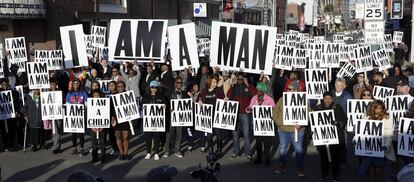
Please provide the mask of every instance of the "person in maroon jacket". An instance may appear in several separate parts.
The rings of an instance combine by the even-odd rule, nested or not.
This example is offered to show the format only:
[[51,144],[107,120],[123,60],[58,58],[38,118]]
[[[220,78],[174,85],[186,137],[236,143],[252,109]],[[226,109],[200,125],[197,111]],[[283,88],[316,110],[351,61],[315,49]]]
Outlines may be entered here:
[[[217,86],[219,79],[217,76],[213,75],[209,76],[206,82],[206,88],[203,89],[200,95],[199,102],[203,104],[211,104],[211,105],[215,106],[216,102],[216,99],[224,99],[224,92],[222,87],[217,87]],[[214,146],[213,139],[213,135],[216,135],[217,139],[217,155],[221,156],[222,150],[222,137],[223,135],[221,129],[214,128],[213,130],[213,134],[207,134],[208,147],[207,148],[209,152],[214,150]],[[206,137],[202,135],[201,142],[201,147],[202,145],[201,151],[204,152],[205,150],[204,145],[205,147]],[[213,108],[213,113],[214,111],[214,107]],[[213,115],[214,117],[214,112]]]
[[239,112],[237,118],[238,119],[236,129],[233,133],[233,143],[234,141],[233,150],[233,154],[230,159],[236,159],[240,157],[240,143],[239,139],[240,137],[240,133],[243,133],[243,137],[245,142],[244,147],[245,153],[247,160],[251,161],[250,146],[250,129],[251,131],[250,125],[251,119],[250,121],[251,116],[246,113],[246,109],[249,105],[251,99],[256,93],[255,87],[248,83],[248,81],[245,77],[244,73],[240,72],[237,75],[237,83],[231,86],[227,94],[228,98],[231,100],[239,102]]

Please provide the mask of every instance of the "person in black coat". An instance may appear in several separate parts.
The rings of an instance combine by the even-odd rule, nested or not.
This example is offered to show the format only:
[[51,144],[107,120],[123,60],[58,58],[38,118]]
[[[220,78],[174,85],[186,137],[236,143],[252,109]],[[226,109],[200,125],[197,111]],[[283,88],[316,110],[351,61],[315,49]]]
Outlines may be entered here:
[[347,117],[340,105],[334,104],[333,99],[333,92],[325,92],[323,95],[323,102],[317,106],[316,111],[327,110],[334,110],[335,119],[334,124],[337,128],[339,144],[333,145],[329,145],[329,149],[325,146],[317,146],[317,149],[320,155],[321,180],[326,180],[328,176],[329,171],[329,167],[328,152],[330,152],[331,158],[331,167],[333,179],[337,181],[340,173],[340,165],[342,150],[345,144],[345,129],[347,125]]
[[146,69],[146,75],[141,80],[141,93],[146,94],[148,94],[150,91],[150,83],[155,80],[157,80],[158,76],[157,70],[155,68],[153,63],[149,64],[147,64]]
[[31,150],[34,152],[38,150],[39,150],[38,145],[43,145],[45,140],[43,133],[44,133],[42,127],[42,120],[40,94],[40,90],[37,89],[29,93],[29,94],[26,99],[25,104],[23,108],[23,113],[25,114],[25,118],[28,122],[30,132],[30,139],[32,146]]
[[166,64],[162,64],[161,69],[162,73],[160,75],[160,90],[164,95],[169,96],[171,95],[173,90],[174,90],[174,77],[172,73],[172,70],[170,66]]
[[[145,157],[145,161],[151,158],[152,141],[154,140],[154,160],[158,160],[160,159],[159,154],[160,150],[160,146],[161,132],[145,132],[145,137],[146,149],[147,153]],[[159,85],[157,81],[153,80],[150,84],[150,86],[151,92],[144,95],[143,99],[142,100],[142,104],[167,104],[167,101],[164,95],[158,91],[159,89]]]

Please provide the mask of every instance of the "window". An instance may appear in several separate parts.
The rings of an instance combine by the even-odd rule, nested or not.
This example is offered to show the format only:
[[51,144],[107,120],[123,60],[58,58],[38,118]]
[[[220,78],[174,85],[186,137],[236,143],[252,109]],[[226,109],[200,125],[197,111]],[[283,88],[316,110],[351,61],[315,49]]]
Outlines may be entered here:
[[123,0],[101,0],[101,4],[107,4],[116,5],[120,5],[123,3],[121,1]]

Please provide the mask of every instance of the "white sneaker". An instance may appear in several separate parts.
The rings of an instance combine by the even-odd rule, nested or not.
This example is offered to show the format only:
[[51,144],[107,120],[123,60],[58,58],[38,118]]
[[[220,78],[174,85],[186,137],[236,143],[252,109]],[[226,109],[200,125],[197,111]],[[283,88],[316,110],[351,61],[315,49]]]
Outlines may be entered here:
[[146,157],[145,155],[145,160],[149,160],[151,158],[151,154],[149,153],[147,153]]
[[158,154],[155,154],[154,156],[154,160],[159,160],[160,158]]
[[168,158],[169,156],[166,152],[163,156],[164,158]]

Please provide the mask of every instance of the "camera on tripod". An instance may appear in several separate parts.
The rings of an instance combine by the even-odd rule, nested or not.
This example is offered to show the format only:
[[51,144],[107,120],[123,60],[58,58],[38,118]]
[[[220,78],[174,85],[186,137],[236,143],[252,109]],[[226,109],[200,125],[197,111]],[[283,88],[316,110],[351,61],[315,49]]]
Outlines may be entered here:
[[191,177],[195,179],[200,179],[201,181],[202,182],[218,182],[218,174],[221,168],[221,166],[219,162],[216,161],[219,159],[217,155],[214,153],[210,152],[206,157],[207,162],[208,166],[204,168],[201,167],[201,164],[198,165],[200,166],[196,169],[190,172]]

